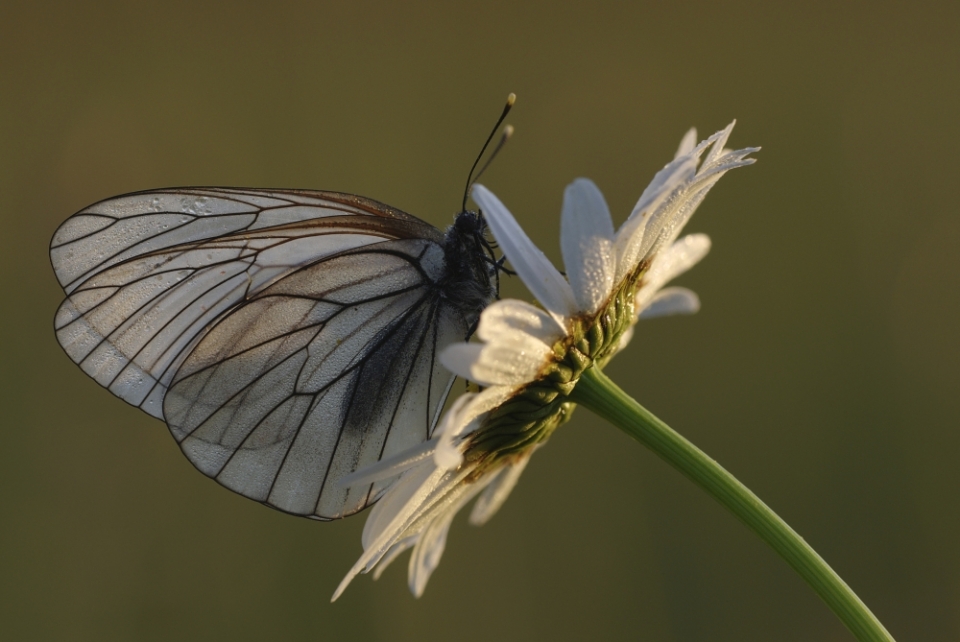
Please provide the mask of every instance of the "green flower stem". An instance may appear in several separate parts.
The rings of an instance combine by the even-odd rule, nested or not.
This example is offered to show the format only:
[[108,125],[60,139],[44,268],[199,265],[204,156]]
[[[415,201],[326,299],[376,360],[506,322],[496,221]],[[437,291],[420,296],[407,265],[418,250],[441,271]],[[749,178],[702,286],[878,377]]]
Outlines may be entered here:
[[706,491],[764,540],[796,571],[800,574],[860,641],[893,641],[893,637],[843,580],[833,570],[796,532],[753,493],[715,461],[636,402],[595,366],[584,372],[569,398],[604,418],[653,451]]

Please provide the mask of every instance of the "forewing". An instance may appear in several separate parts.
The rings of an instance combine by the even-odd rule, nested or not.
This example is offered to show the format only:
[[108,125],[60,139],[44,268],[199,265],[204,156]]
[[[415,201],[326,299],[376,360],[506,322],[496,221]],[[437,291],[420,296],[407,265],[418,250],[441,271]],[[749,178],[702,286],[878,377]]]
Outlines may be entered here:
[[187,457],[203,472],[236,492],[288,512],[329,520],[357,512],[376,499],[382,486],[341,489],[336,481],[352,471],[430,438],[453,377],[440,366],[435,356],[445,346],[466,336],[467,323],[440,294],[437,284],[445,268],[442,248],[431,240],[394,240],[352,251],[303,268],[271,284],[217,322],[180,366],[164,402],[164,416]]
[[67,295],[54,320],[59,342],[71,358],[94,379],[120,397],[161,419],[165,392],[187,354],[218,318],[292,272],[343,252],[397,238],[421,238],[439,241],[440,231],[394,208],[360,197],[329,192],[188,188],[134,193],[98,203],[72,216],[54,234],[50,255],[57,276]]

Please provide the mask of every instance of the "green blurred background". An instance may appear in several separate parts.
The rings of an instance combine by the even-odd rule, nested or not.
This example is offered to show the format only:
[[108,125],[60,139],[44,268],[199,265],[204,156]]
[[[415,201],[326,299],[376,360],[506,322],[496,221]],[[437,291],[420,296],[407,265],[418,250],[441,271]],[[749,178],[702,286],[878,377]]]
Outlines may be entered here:
[[[960,218],[957,208],[960,129],[960,5],[944,3],[433,3],[20,3],[0,4],[0,264],[3,276],[0,484],[0,632],[6,640],[757,640],[851,640],[851,636],[797,576],[756,537],[674,470],[583,409],[535,458],[502,513],[480,530],[456,520],[443,561],[420,601],[407,593],[404,558],[377,583],[360,576],[335,606],[328,597],[360,553],[361,517],[327,525],[289,517],[227,492],[192,469],[160,423],[102,391],[61,353],[51,328],[61,294],[47,261],[48,238],[68,215],[97,200],[132,190],[179,185],[323,188],[369,195],[443,227],[457,210],[467,169],[510,91],[517,92],[514,139],[483,181],[502,198],[558,265],[558,217],[563,187],[578,175],[596,180],[620,221],[692,124],[705,136],[738,118],[731,146],[763,145],[758,164],[724,177],[687,229],[711,235],[715,249],[679,283],[700,293],[704,309],[694,317],[647,321],[607,374],[742,479],[815,546],[901,641],[960,639],[960,335]],[[525,295],[515,279],[504,292]]]

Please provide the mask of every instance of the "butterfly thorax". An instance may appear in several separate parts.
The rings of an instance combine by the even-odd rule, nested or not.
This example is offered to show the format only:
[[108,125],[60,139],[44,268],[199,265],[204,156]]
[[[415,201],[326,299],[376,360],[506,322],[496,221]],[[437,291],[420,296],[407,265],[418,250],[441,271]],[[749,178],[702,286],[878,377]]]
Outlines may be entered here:
[[455,307],[465,315],[469,327],[473,328],[481,312],[498,295],[492,281],[496,271],[496,263],[492,254],[491,244],[485,237],[486,224],[481,215],[475,212],[465,210],[457,215],[453,224],[445,232],[444,249],[447,271],[442,287],[443,296],[452,301]]

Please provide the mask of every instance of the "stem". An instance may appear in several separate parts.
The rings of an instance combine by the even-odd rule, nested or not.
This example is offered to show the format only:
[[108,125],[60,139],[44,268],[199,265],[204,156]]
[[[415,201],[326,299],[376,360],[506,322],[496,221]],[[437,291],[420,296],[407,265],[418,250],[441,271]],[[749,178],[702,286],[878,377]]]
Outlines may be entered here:
[[753,493],[715,461],[636,402],[594,366],[584,372],[570,397],[572,401],[584,406],[606,419],[651,450],[705,490],[772,547],[813,589],[861,642],[893,642],[893,638],[867,607],[836,573],[796,532]]

